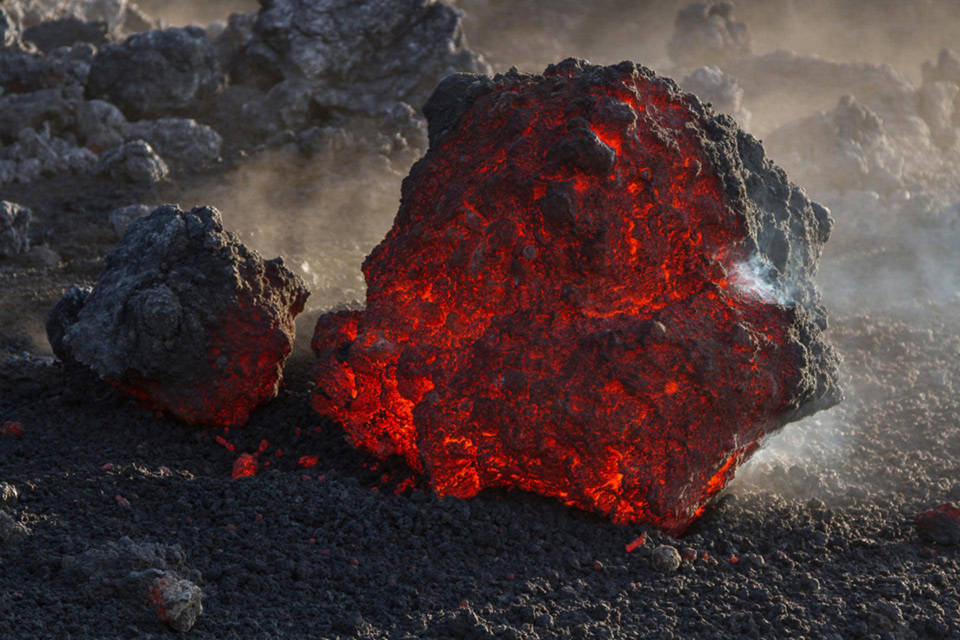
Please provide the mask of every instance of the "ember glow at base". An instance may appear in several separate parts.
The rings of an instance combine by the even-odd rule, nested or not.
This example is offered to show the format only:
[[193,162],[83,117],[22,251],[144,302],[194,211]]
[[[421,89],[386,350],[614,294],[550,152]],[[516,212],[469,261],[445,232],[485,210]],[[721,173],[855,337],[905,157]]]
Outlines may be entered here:
[[318,357],[313,407],[343,422],[350,442],[380,457],[401,455],[442,494],[467,498],[487,487],[512,487],[538,492],[622,522],[646,522],[676,533],[686,528],[763,438],[787,422],[839,401],[836,356],[824,339],[826,316],[810,278],[832,225],[827,210],[811,201],[764,157],[759,143],[667,80],[631,63],[604,68],[569,59],[537,76],[510,74],[494,78],[463,74],[443,81],[424,109],[430,125],[430,149],[404,182],[402,204],[392,229],[363,265],[368,287],[366,310],[325,315],[318,322],[313,345]]

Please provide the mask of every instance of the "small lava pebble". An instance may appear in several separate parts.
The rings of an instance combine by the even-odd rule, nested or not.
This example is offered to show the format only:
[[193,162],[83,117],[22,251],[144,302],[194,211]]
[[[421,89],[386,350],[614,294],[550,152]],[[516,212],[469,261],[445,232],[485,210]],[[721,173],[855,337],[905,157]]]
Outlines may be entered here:
[[676,548],[670,545],[660,545],[654,549],[651,558],[653,567],[660,572],[667,573],[675,571],[679,568],[681,561],[680,555]]

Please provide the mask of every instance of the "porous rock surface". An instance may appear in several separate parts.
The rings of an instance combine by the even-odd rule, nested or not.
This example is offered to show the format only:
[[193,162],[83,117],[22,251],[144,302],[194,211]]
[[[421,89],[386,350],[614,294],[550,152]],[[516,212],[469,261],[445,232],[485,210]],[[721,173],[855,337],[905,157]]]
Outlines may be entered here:
[[838,400],[837,357],[825,339],[826,315],[811,279],[831,226],[829,212],[806,198],[764,155],[759,143],[670,82],[630,63],[604,68],[569,59],[540,75],[454,76],[442,82],[424,109],[429,121],[430,149],[404,182],[402,204],[390,233],[363,263],[368,286],[366,310],[320,317],[313,345],[318,357],[314,408],[343,422],[350,441],[378,456],[402,455],[413,468],[426,471],[438,493],[468,498],[487,486],[508,486],[536,491],[625,522],[647,522],[676,533],[690,524],[766,434]]
[[427,0],[273,0],[264,4],[252,29],[252,36],[240,53],[232,69],[232,80],[268,89],[282,80],[303,80],[310,86],[316,100],[325,106],[377,112],[383,110],[383,104],[401,101],[418,106],[425,101],[436,82],[446,75],[457,71],[482,72],[489,70],[481,59],[465,47],[458,13],[444,3]]
[[302,309],[308,294],[300,280],[283,266],[281,259],[266,261],[242,245],[232,234],[223,230],[220,213],[205,206],[186,213],[173,206],[163,206],[131,224],[115,251],[107,257],[106,267],[92,291],[73,290],[53,309],[48,324],[48,336],[57,356],[82,363],[123,390],[190,423],[231,425],[245,422],[252,408],[277,395],[283,363],[292,348],[294,318]]
[[86,89],[87,95],[91,98],[106,100],[115,104],[130,118],[156,118],[190,112],[200,108],[219,94],[223,89],[225,78],[219,66],[213,45],[207,38],[204,30],[197,27],[187,27],[144,32],[129,37],[121,44],[104,46],[97,53],[91,66]]
[[168,571],[153,580],[149,592],[149,599],[154,606],[159,619],[166,623],[173,629],[182,633],[189,631],[203,611],[202,602],[202,590],[196,585],[189,581],[179,577],[176,573]]

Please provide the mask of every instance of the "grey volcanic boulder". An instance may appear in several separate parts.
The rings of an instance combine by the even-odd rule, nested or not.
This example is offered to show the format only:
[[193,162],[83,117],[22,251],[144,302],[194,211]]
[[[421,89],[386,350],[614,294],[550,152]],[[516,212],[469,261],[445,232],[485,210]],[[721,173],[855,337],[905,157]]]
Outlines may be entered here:
[[187,27],[144,32],[129,37],[122,44],[104,46],[97,54],[91,67],[86,90],[88,97],[115,103],[131,119],[165,117],[176,114],[194,113],[223,90],[225,79],[221,72],[214,48],[202,28]]
[[167,204],[131,224],[115,251],[107,257],[105,270],[90,294],[75,289],[55,307],[48,321],[48,336],[57,356],[89,366],[103,378],[151,406],[165,409],[189,423],[225,425],[244,423],[253,408],[277,395],[283,362],[292,348],[295,316],[303,309],[308,293],[300,279],[284,267],[281,259],[266,261],[240,243],[232,234],[223,230],[220,213],[206,206],[185,212]]
[[95,169],[98,174],[106,176],[114,180],[148,185],[160,183],[169,175],[169,168],[165,162],[148,143],[142,140],[132,140],[119,147],[108,150],[102,154]]
[[429,0],[273,0],[263,5],[253,29],[252,37],[239,55],[231,74],[234,81],[256,85],[265,90],[283,80],[304,80],[313,88],[317,102],[327,106],[379,112],[381,103],[403,101],[416,105],[423,104],[438,80],[456,71],[485,72],[488,68],[481,58],[465,48],[459,13],[445,4]]
[[725,60],[749,54],[751,50],[749,33],[745,24],[734,20],[732,2],[718,2],[716,3],[694,3],[680,10],[676,17],[674,34],[667,46],[669,56],[676,64],[686,67],[694,67],[704,65],[715,65]]
[[202,600],[202,590],[195,584],[178,576],[175,572],[168,571],[153,580],[147,596],[157,612],[158,618],[175,630],[181,632],[187,632],[193,627],[197,619],[203,613]]
[[223,139],[215,130],[192,119],[165,118],[154,121],[141,121],[129,125],[126,132],[128,138],[141,139],[149,143],[169,165],[177,171],[202,169],[214,166],[219,161]]
[[0,258],[13,256],[28,251],[30,243],[28,234],[32,215],[30,210],[18,204],[2,200],[0,204]]

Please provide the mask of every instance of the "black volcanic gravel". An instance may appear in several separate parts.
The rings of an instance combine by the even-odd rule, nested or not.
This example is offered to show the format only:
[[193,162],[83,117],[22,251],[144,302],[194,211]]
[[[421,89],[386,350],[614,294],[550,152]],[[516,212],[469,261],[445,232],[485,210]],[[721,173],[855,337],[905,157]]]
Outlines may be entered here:
[[[0,466],[5,480],[20,488],[20,501],[10,511],[33,532],[17,547],[0,550],[0,638],[147,638],[167,635],[146,604],[111,592],[92,597],[64,561],[122,537],[183,547],[187,565],[201,574],[205,611],[190,634],[194,638],[670,638],[757,637],[834,638],[948,638],[960,635],[960,548],[931,546],[916,535],[915,515],[957,494],[958,438],[941,430],[958,416],[958,399],[950,386],[929,384],[941,372],[956,380],[958,339],[942,324],[923,329],[859,316],[838,322],[834,330],[850,364],[865,373],[850,381],[868,399],[845,410],[848,452],[834,469],[778,465],[761,459],[689,533],[679,540],[639,527],[619,527],[595,517],[525,493],[488,492],[471,501],[441,500],[417,489],[393,493],[406,474],[400,465],[379,465],[347,446],[339,429],[309,410],[303,359],[290,363],[286,390],[241,430],[222,436],[238,448],[233,453],[214,441],[219,432],[193,430],[142,410],[110,388],[37,358],[7,360],[0,374],[0,417],[23,424],[24,434],[0,436]],[[268,441],[257,477],[232,479],[229,472],[239,452],[256,452],[262,439]],[[674,545],[685,557],[676,573],[656,571],[651,555],[658,544]],[[817,429],[799,422],[810,448],[832,446]],[[307,470],[297,464],[299,455],[318,456],[318,465]],[[625,547],[642,534],[646,543],[628,553]],[[888,383],[899,389],[895,395],[879,391]]]

